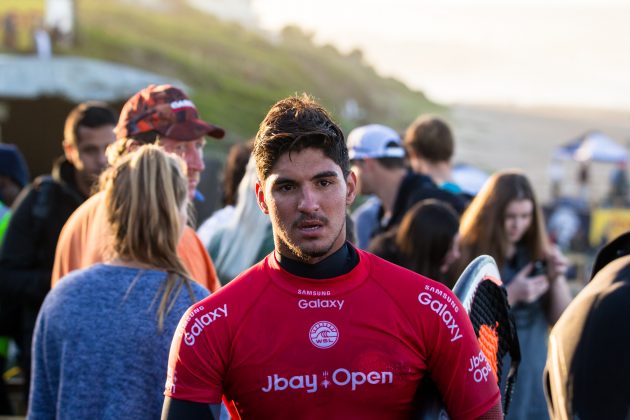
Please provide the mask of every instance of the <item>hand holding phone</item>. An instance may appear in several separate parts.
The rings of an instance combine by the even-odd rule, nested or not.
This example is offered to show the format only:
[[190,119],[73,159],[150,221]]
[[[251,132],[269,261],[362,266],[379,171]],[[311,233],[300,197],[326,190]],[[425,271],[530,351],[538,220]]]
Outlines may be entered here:
[[527,277],[533,277],[545,274],[547,273],[547,262],[544,260],[537,260],[532,264],[532,268],[529,273]]

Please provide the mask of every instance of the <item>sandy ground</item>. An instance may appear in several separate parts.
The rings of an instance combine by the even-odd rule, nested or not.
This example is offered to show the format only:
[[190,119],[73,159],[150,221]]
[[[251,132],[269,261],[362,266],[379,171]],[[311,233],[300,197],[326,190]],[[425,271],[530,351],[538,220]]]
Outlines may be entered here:
[[[630,112],[577,109],[531,108],[457,105],[451,108],[449,119],[454,128],[457,142],[455,162],[464,162],[472,164],[488,172],[508,168],[520,168],[526,172],[536,189],[537,194],[544,203],[550,198],[549,164],[554,149],[589,130],[599,130],[610,136],[621,144],[630,145]],[[594,163],[592,167],[590,178],[590,201],[594,203],[605,195],[608,189],[610,172],[615,166],[610,164]],[[562,195],[578,195],[577,181],[578,165],[574,162],[566,162],[562,164],[564,175],[562,186]]]

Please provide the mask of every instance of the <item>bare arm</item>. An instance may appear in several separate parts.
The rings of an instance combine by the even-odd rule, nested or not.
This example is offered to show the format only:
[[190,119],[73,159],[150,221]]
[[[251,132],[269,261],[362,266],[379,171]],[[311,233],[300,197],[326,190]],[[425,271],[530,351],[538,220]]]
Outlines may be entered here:
[[547,316],[548,320],[551,325],[555,324],[572,299],[572,295],[565,276],[568,266],[568,260],[560,251],[556,246],[550,250],[547,258],[549,270],[548,274],[550,282],[549,289],[549,307]]

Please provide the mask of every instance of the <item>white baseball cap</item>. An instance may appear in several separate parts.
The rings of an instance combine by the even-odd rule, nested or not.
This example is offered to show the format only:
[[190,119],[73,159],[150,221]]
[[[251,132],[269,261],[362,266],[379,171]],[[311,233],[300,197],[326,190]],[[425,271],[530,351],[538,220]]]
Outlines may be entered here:
[[406,154],[399,134],[393,128],[378,124],[372,124],[363,126],[356,128],[349,133],[347,140],[350,161],[368,158],[386,158],[390,157],[397,158],[403,158]]

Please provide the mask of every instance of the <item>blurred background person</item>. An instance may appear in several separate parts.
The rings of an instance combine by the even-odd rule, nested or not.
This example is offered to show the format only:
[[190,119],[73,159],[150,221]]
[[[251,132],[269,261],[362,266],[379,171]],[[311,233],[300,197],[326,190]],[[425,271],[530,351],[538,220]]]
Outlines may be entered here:
[[[205,170],[203,155],[207,136],[218,139],[224,136],[224,130],[201,119],[194,104],[182,90],[171,85],[150,85],[131,96],[124,105],[115,129],[116,141],[108,150],[108,160],[112,165],[121,157],[134,151],[143,144],[155,144],[168,152],[176,154],[186,162],[186,173],[188,180],[189,200],[195,197],[201,173]],[[74,270],[87,267],[104,259],[103,251],[111,239],[107,226],[107,217],[102,204],[103,194],[96,193],[78,207],[68,219],[59,235],[51,278],[53,288],[63,276]],[[219,283],[212,263],[205,248],[192,228],[186,226],[178,247],[180,257],[194,280],[213,291],[219,288]]]
[[567,260],[548,239],[541,210],[529,181],[523,173],[516,171],[502,171],[492,175],[479,193],[473,200],[461,218],[460,230],[462,251],[461,270],[476,257],[484,254],[492,256],[497,262],[516,324],[522,356],[508,418],[513,419],[540,419],[549,418],[542,386],[542,375],[545,364],[548,332],[572,299],[566,280]]
[[601,249],[596,257],[590,281],[577,295],[564,312],[550,333],[548,354],[544,382],[550,416],[554,419],[627,419],[630,412],[630,361],[630,331],[627,327],[630,322],[630,232],[626,232]]
[[57,240],[64,224],[73,211],[89,196],[99,176],[106,166],[106,148],[115,140],[113,130],[117,120],[116,113],[103,102],[85,102],[75,107],[66,118],[62,143],[64,154],[54,162],[51,174],[37,177],[32,184],[28,185],[15,203],[14,212],[6,234],[6,243],[0,251],[0,296],[10,302],[16,310],[9,314],[3,314],[19,327],[15,340],[20,351],[19,365],[24,375],[26,398],[28,394],[29,375],[31,362],[31,341],[37,314],[46,294],[50,289],[50,280]]
[[[16,146],[8,144],[0,144],[0,250],[12,215],[11,207],[21,191],[29,181],[29,171],[22,154]],[[13,409],[9,400],[5,383],[3,377],[7,363],[10,339],[17,336],[20,330],[15,315],[19,310],[19,306],[6,297],[5,293],[0,293],[0,415],[9,415],[14,414]],[[5,277],[0,273],[0,282]]]
[[452,159],[455,149],[455,142],[451,129],[445,121],[434,115],[421,115],[407,129],[404,136],[404,143],[409,159],[410,165],[414,172],[429,176],[437,186],[454,194],[461,194],[463,190],[453,181],[452,170]]
[[251,141],[246,143],[238,143],[231,146],[224,166],[223,177],[222,199],[223,207],[217,210],[207,219],[201,224],[197,230],[197,234],[204,245],[208,248],[212,236],[218,227],[222,226],[232,217],[238,198],[238,188],[243,176],[253,148],[253,144]]
[[448,205],[435,199],[427,199],[416,204],[408,211],[397,230],[389,231],[375,237],[372,242],[369,251],[381,257],[446,285],[452,289],[453,283],[447,275],[451,267],[460,257],[459,232],[459,215]]
[[615,168],[611,171],[610,178],[610,188],[607,199],[607,204],[613,207],[622,208],[627,206],[628,204],[630,185],[628,180],[627,169],[627,162],[621,161],[616,164]]
[[188,185],[183,160],[164,152],[157,146],[150,145],[124,157],[103,176],[104,204],[112,237],[107,261],[69,274],[46,297],[38,318],[34,336],[33,365],[29,413],[29,418],[99,418],[120,416],[131,419],[159,418],[163,400],[163,392],[170,343],[180,318],[191,304],[208,295],[208,291],[193,281],[177,254],[177,245],[187,223],[188,205]]
[[19,194],[29,181],[29,174],[28,167],[20,151],[15,145],[7,144],[0,144],[0,242],[4,236],[12,214],[10,210],[17,198]]
[[362,204],[355,208],[351,215],[351,219],[355,227],[356,239],[356,246],[361,249],[367,250],[369,248],[371,239],[375,235],[378,228],[379,213],[381,206],[380,199],[374,195],[369,195]]
[[397,227],[406,213],[413,205],[422,200],[432,198],[440,200],[450,204],[459,212],[463,211],[464,203],[460,198],[438,187],[429,176],[411,171],[407,167],[405,157],[405,151],[399,134],[391,128],[380,124],[372,124],[356,128],[349,133],[347,142],[352,171],[357,175],[357,187],[360,194],[367,195],[374,194],[380,201],[376,218],[368,222],[363,218],[354,218],[357,237],[361,239],[365,231],[369,232],[371,237],[377,234]]
[[217,274],[222,284],[226,284],[248,268],[258,262],[274,249],[274,243],[269,216],[260,211],[255,194],[255,187],[257,180],[257,174],[254,160],[250,159],[247,165],[245,174],[238,187],[238,197],[235,209],[229,219],[216,229],[209,242],[208,250],[214,262]]

